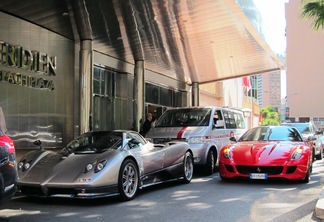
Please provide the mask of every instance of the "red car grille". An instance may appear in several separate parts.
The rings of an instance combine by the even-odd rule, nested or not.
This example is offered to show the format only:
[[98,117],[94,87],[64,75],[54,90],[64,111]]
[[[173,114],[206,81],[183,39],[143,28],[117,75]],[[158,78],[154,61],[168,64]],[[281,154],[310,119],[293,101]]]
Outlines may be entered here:
[[285,173],[289,174],[294,173],[296,171],[297,167],[298,166],[290,166],[287,168],[287,172]]
[[281,166],[236,166],[237,171],[242,174],[259,173],[267,173],[269,175],[274,175],[282,173],[283,169],[283,167]]

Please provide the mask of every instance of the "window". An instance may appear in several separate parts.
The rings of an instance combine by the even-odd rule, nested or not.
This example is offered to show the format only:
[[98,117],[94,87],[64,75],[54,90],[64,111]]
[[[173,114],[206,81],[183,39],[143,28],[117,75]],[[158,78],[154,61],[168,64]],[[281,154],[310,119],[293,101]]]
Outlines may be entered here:
[[239,113],[234,113],[234,118],[236,123],[236,127],[239,129],[245,129],[245,124],[243,116],[243,114]]
[[115,73],[113,71],[97,67],[94,68],[93,79],[93,92],[95,95],[104,96],[112,96],[113,94],[113,81]]
[[127,147],[128,145],[129,149],[134,149],[138,148],[142,146],[146,143],[144,139],[139,135],[136,133],[127,133],[126,137],[127,143]]
[[165,112],[163,114],[159,119],[155,126],[156,127],[172,127],[197,126],[207,126],[209,123],[210,118],[211,114],[211,109],[207,108],[198,108],[200,109],[192,108],[186,108],[184,109],[172,109],[168,110]]
[[181,92],[161,87],[146,82],[145,87],[145,102],[148,103],[166,106],[169,107],[179,107],[188,106],[187,101],[188,93],[186,92]]
[[229,129],[243,129],[245,128],[245,124],[243,116],[243,113],[241,113],[233,111],[228,110],[224,110],[223,113],[225,121],[226,128]]

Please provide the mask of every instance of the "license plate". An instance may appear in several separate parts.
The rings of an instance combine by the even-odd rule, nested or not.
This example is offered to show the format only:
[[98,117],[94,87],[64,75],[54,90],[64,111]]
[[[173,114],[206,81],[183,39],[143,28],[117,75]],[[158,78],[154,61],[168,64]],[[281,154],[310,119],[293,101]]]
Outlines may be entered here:
[[268,175],[265,173],[250,173],[250,179],[262,179],[260,180],[268,179]]

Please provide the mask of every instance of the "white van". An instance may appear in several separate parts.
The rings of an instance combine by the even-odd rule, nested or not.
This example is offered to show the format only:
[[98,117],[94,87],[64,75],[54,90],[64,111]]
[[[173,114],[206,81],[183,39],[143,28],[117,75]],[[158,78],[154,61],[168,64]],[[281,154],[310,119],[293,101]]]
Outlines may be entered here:
[[230,137],[235,137],[237,140],[246,130],[246,125],[244,121],[243,112],[238,110],[218,107],[191,107],[189,108],[173,108],[165,111],[158,120],[153,128],[147,133],[146,137],[156,143],[165,143],[174,140],[180,140],[188,142],[194,153],[194,163],[198,166],[202,166],[206,174],[211,175],[214,171],[215,164],[218,164],[218,154],[221,148],[228,143]]

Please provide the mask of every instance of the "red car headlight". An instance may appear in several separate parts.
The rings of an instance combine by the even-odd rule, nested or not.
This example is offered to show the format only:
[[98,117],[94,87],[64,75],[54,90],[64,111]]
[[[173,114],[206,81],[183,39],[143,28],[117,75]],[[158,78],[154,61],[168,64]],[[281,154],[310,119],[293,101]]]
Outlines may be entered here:
[[293,153],[291,157],[292,160],[296,160],[301,158],[303,151],[304,150],[300,148],[296,148]]
[[222,154],[223,152],[223,157],[227,159],[230,159],[232,156],[232,152],[230,148],[229,147],[225,147],[227,148],[224,148]]

